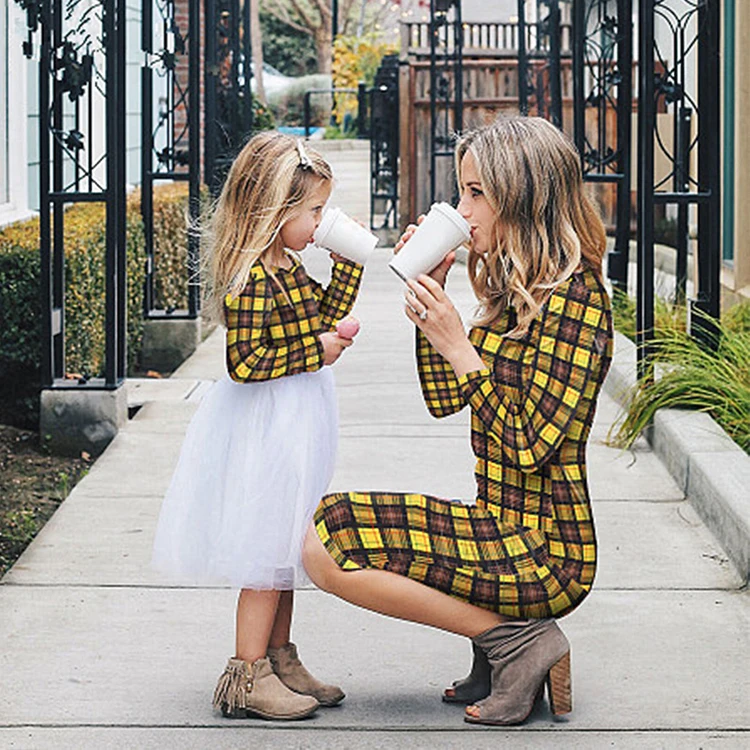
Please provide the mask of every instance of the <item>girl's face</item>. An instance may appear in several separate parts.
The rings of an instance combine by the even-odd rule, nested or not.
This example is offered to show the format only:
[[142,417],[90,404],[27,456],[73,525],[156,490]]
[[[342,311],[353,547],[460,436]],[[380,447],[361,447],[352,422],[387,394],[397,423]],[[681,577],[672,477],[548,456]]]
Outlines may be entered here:
[[481,255],[486,254],[491,248],[494,227],[496,222],[496,216],[485,195],[482,187],[475,160],[471,152],[467,151],[462,158],[460,168],[460,199],[457,209],[470,225],[471,229],[471,251]]
[[331,195],[331,186],[329,181],[321,180],[317,186],[302,204],[296,216],[284,224],[280,231],[280,236],[284,247],[296,251],[302,251],[308,244],[313,242],[313,235],[321,221],[323,208]]

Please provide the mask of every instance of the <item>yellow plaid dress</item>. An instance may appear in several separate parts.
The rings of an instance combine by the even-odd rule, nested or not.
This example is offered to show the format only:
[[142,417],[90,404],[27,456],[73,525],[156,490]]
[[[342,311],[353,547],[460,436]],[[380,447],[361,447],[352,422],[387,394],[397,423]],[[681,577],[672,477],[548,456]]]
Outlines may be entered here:
[[289,255],[292,265],[290,269],[276,268],[272,277],[259,261],[252,266],[245,289],[235,298],[227,297],[225,302],[227,371],[232,379],[238,382],[270,380],[282,376],[319,370],[323,366],[324,352],[318,335],[331,329],[349,313],[357,296],[362,274],[362,266],[348,261],[334,262],[330,282],[326,289],[308,276],[303,265],[295,258]]
[[502,334],[512,326],[508,313],[490,327],[473,327],[469,337],[487,367],[458,377],[422,334],[417,332],[417,360],[423,396],[430,412],[438,418],[471,406],[471,440],[476,459],[477,498],[473,506],[423,495],[382,492],[335,493],[324,497],[315,515],[316,531],[334,560],[344,569],[377,568],[402,574],[456,597],[511,617],[563,616],[580,603],[593,584],[596,562],[596,541],[586,477],[586,444],[595,411],[596,399],[610,363],[612,351],[611,311],[607,294],[591,271],[573,275],[554,291],[522,340],[505,339]]
[[362,274],[362,267],[349,263],[335,263],[327,290],[307,277],[304,267],[295,258],[289,269],[276,269],[274,276],[259,262],[251,268],[244,290],[235,298],[225,298],[228,375],[217,380],[205,393],[187,429],[175,471],[163,502],[154,542],[153,564],[161,571],[195,583],[228,583],[239,588],[289,590],[307,583],[301,559],[302,544],[321,496],[327,490],[334,469],[337,437],[337,411],[332,367],[325,367],[320,335],[348,313],[355,299]]

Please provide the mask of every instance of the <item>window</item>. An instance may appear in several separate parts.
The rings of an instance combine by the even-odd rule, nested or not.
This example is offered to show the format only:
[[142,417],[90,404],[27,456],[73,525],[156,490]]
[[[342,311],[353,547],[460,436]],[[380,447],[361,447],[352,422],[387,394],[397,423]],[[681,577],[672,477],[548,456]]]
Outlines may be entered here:
[[25,15],[16,0],[0,0],[0,226],[27,218],[31,215],[28,204],[28,181],[27,144],[29,125],[27,105],[27,73],[29,66],[39,63],[27,61],[23,55],[22,44],[26,37]]
[[9,202],[9,167],[8,160],[9,154],[8,131],[8,112],[9,108],[8,93],[8,48],[9,44],[8,35],[8,7],[10,0],[0,0],[0,204]]

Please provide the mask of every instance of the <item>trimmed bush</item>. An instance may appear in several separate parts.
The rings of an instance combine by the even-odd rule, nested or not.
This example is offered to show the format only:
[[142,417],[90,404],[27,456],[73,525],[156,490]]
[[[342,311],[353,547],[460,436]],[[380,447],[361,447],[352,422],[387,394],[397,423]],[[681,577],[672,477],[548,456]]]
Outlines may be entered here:
[[[39,221],[34,219],[0,230],[0,422],[33,429],[37,429],[41,373],[41,317]],[[76,204],[65,212],[65,331],[66,375],[96,377],[103,375],[105,348],[105,212],[103,204]],[[157,307],[186,307],[186,226],[187,184],[171,184],[156,188],[154,198],[156,291]],[[135,192],[128,197],[126,220],[127,273],[127,337],[128,369],[131,373],[137,366],[143,337],[143,294],[145,274],[145,257],[143,227],[140,214],[140,192]]]

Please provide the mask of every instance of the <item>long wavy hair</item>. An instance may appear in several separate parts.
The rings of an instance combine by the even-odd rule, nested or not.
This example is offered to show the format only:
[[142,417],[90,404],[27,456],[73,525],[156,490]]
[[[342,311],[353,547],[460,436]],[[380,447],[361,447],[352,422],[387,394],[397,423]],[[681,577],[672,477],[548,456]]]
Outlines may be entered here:
[[545,119],[513,116],[500,118],[490,126],[470,132],[459,140],[456,151],[456,172],[460,175],[461,161],[468,152],[473,156],[484,193],[496,216],[489,249],[485,254],[470,253],[468,263],[469,278],[479,303],[477,325],[493,324],[508,308],[515,312],[515,326],[505,334],[513,339],[522,337],[553,289],[568,278],[579,265],[593,270],[601,280],[602,261],[606,246],[605,230],[598,212],[584,191],[579,154],[570,139]]
[[331,167],[319,154],[292,137],[273,131],[257,134],[248,141],[232,164],[220,195],[203,232],[204,241],[203,272],[205,284],[204,311],[211,317],[223,323],[225,296],[237,297],[246,284],[250,269],[254,263],[280,246],[280,233],[283,226],[298,214],[301,206],[322,181],[332,181]]

